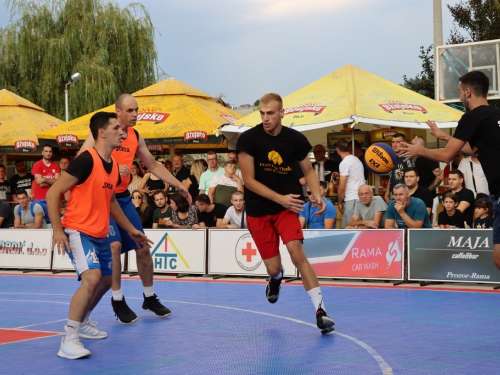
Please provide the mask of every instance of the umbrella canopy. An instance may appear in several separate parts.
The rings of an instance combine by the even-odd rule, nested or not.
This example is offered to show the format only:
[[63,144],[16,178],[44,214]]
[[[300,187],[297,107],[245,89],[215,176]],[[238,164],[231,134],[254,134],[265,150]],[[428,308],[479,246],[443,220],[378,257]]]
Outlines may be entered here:
[[[437,122],[438,126],[442,128],[456,127],[458,121],[464,113],[367,72],[352,65],[346,65],[340,69],[310,84],[283,98],[285,112],[282,122],[284,126],[288,126],[305,133],[312,144],[325,143],[328,133],[334,131],[332,127],[336,125],[349,124],[369,124],[369,127],[360,127],[364,130],[373,129],[373,125],[413,128],[428,130],[425,121],[430,119]],[[222,127],[221,131],[228,139],[230,148],[234,146],[238,136],[244,131],[262,122],[258,110],[231,124]]]
[[55,127],[64,122],[57,118],[45,113],[44,109],[21,97],[3,88],[0,92],[0,152],[7,154],[36,152],[40,145],[36,134],[40,132]]
[[[137,92],[133,94],[139,104],[139,113],[135,129],[139,132],[148,145],[161,145],[174,146],[178,148],[194,148],[198,146],[204,148],[228,148],[223,136],[219,136],[219,129],[223,124],[232,123],[243,116],[213,101],[209,95],[180,81],[170,78]],[[39,138],[51,142],[55,142],[68,146],[68,140],[81,144],[86,138],[89,132],[89,122],[94,112],[39,134]],[[111,105],[98,111],[115,111],[115,106]]]

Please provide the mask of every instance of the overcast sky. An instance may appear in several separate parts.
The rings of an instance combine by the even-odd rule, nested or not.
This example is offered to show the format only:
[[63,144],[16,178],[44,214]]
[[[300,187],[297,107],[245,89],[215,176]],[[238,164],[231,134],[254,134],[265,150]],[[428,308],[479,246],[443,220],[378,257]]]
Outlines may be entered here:
[[[266,92],[275,91],[284,96],[346,65],[351,64],[396,83],[403,83],[403,75],[413,77],[421,71],[421,61],[418,57],[420,46],[433,45],[433,0],[185,0],[181,1],[137,0],[146,6],[158,31],[156,38],[160,66],[165,73],[213,96],[224,94],[226,101],[236,106],[247,103],[251,104]],[[443,0],[443,32],[445,43],[452,28],[452,19],[446,4],[458,4],[459,0]],[[5,6],[0,4],[0,27],[5,27],[9,19]],[[123,7],[132,2],[128,0],[117,0],[118,4]]]

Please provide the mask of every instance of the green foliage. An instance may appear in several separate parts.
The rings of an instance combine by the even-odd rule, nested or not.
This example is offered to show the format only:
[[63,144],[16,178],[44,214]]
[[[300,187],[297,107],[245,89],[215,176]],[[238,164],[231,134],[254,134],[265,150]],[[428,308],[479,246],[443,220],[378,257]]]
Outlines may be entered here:
[[422,61],[422,72],[418,74],[415,78],[407,78],[407,75],[403,76],[404,82],[404,87],[423,95],[433,99],[434,97],[434,63],[433,46],[431,45],[426,49],[422,46],[420,49],[420,53],[419,57]]
[[79,81],[70,85],[70,117],[75,118],[113,103],[119,94],[137,91],[156,82],[158,76],[157,53],[154,41],[155,30],[147,10],[142,4],[133,3],[122,9],[114,2],[105,0],[8,0],[7,4],[11,12],[11,23],[4,29],[0,29],[0,88],[5,88],[16,93],[42,107],[49,113],[59,118],[64,118],[64,90],[65,84],[73,73],[80,72],[82,77]]

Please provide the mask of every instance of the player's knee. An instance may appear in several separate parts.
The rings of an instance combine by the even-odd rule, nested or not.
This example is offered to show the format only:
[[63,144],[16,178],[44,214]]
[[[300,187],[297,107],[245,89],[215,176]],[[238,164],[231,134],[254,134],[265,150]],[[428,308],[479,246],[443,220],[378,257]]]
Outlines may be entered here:
[[82,287],[86,288],[90,290],[94,290],[97,286],[99,283],[101,278],[101,274],[100,269],[90,269],[81,274],[82,283]]
[[102,276],[100,282],[101,286],[107,290],[108,290],[111,288],[112,284],[112,276],[110,275],[105,275],[107,276]]
[[120,242],[112,242],[110,245],[113,256],[113,257],[117,256],[121,256],[121,252],[122,246]]
[[270,276],[275,276],[277,275],[281,272],[282,268],[281,264],[277,264],[279,265],[268,265],[267,267],[267,271]]

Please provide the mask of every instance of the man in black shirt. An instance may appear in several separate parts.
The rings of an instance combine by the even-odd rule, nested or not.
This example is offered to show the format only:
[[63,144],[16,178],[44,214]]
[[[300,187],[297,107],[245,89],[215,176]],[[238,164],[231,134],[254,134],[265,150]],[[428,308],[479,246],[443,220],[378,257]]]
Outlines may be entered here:
[[[419,180],[418,185],[423,187],[427,189],[431,192],[433,198],[437,197],[436,191],[436,187],[440,185],[443,181],[440,177],[441,172],[439,162],[429,159],[422,157],[417,157],[415,160],[415,166],[418,170]],[[425,147],[425,141],[419,136],[418,141],[421,145]],[[415,138],[412,142],[413,143],[417,141]]]
[[181,182],[189,178],[190,173],[189,169],[185,166],[184,167],[184,162],[182,154],[178,153],[176,153],[172,158],[172,163],[173,169],[172,174]]
[[402,144],[398,149],[399,154],[408,158],[416,156],[421,156],[441,162],[448,162],[461,151],[465,154],[477,157],[481,164],[488,183],[491,198],[494,202],[494,227],[493,231],[494,259],[496,265],[500,270],[500,173],[498,173],[498,162],[500,158],[500,110],[488,105],[487,97],[490,85],[488,77],[482,71],[471,71],[460,77],[458,87],[460,99],[466,110],[459,122],[453,137],[440,130],[434,121],[428,121],[427,123],[431,129],[431,133],[439,139],[448,142],[444,149],[429,150],[419,145]]
[[16,190],[21,189],[25,190],[30,195],[32,195],[31,188],[34,178],[32,174],[26,171],[26,167],[24,161],[20,160],[16,160],[15,165],[16,169],[18,173],[11,177],[10,181],[12,194],[16,194]]
[[322,144],[319,144],[313,147],[313,153],[316,161],[313,163],[313,167],[318,175],[320,181],[324,181],[329,184],[331,178],[332,172],[339,172],[339,163],[332,160],[326,159],[326,150]]
[[200,194],[195,199],[195,204],[199,211],[198,214],[198,224],[194,224],[191,229],[196,229],[205,227],[208,228],[213,228],[217,227],[221,223],[224,218],[227,208],[225,205],[218,203],[211,203],[209,196],[205,194]]
[[443,193],[443,197],[448,193],[454,193],[458,198],[459,203],[457,207],[463,214],[464,219],[469,227],[472,227],[474,210],[475,202],[474,193],[470,190],[463,187],[463,174],[459,169],[450,171],[448,179],[449,185],[451,189],[448,190]]
[[8,228],[14,225],[14,213],[12,208],[9,204],[5,202],[0,200],[0,228]]
[[410,196],[416,198],[420,198],[424,203],[430,217],[433,205],[433,200],[432,193],[428,189],[423,187],[419,185],[419,170],[415,167],[410,167],[404,172],[404,176],[405,184],[408,188]]

